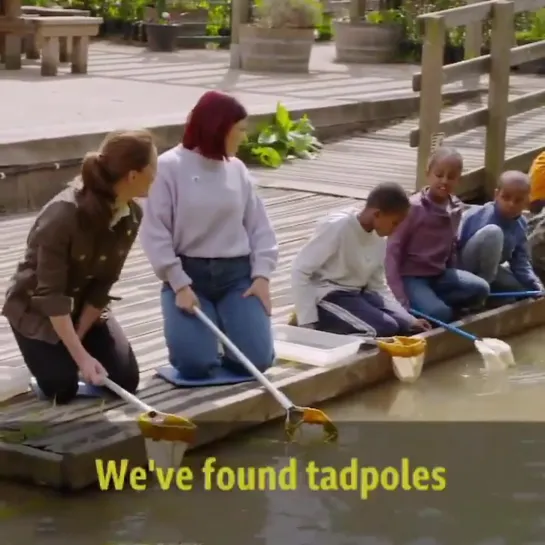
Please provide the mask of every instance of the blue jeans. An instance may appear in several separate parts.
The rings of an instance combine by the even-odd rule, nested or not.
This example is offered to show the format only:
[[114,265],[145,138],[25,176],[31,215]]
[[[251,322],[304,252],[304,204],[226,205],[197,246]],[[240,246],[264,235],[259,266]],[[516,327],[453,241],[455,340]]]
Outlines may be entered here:
[[484,303],[490,292],[489,284],[483,279],[469,272],[457,269],[448,268],[441,275],[429,277],[403,277],[404,285],[406,295],[412,308],[444,322],[449,322],[453,320],[455,310],[474,306]]
[[[259,370],[264,371],[270,367],[274,360],[274,345],[270,318],[267,314],[260,300],[253,296],[244,298],[243,294],[251,285],[251,265],[248,257],[221,259],[190,258],[182,257],[182,263],[185,271],[193,281],[192,288],[199,300],[202,310]],[[210,376],[216,367],[222,366],[234,373],[246,376],[250,373],[227,350],[222,358],[218,349],[218,338],[198,318],[178,308],[175,302],[175,295],[169,285],[164,284],[161,293],[161,301],[164,324],[164,332],[171,365],[177,369],[183,377],[189,380],[198,380]]]
[[508,292],[525,291],[525,287],[516,279],[508,266],[503,264],[504,233],[500,227],[490,223],[478,230],[466,243],[460,251],[460,263],[463,269],[475,274],[488,282],[493,292],[510,291]]

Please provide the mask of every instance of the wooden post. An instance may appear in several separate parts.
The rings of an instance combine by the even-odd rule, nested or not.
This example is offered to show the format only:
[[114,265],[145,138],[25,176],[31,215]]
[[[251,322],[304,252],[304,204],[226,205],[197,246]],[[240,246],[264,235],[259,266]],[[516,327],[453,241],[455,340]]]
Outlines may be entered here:
[[[483,26],[482,21],[476,21],[466,25],[466,32],[464,44],[464,59],[470,59],[478,57],[481,55],[481,49],[483,34]],[[464,81],[464,87],[467,89],[475,89],[479,86],[480,76],[475,74],[470,74]],[[472,4],[482,1],[480,0],[467,0],[467,5]]]
[[89,37],[85,36],[83,37],[74,37],[71,46],[71,72],[74,74],[86,74],[88,70],[88,61]]
[[488,198],[493,197],[498,179],[504,168],[507,130],[509,93],[510,59],[512,40],[512,36],[514,32],[514,5],[512,1],[499,0],[493,5],[492,18],[491,51],[491,62],[489,82],[488,107],[488,123],[486,129],[485,167],[485,191]]
[[446,30],[443,17],[438,14],[425,16],[425,34],[423,48],[421,71],[422,79],[420,98],[420,114],[419,123],[420,135],[418,151],[416,190],[420,189],[426,185],[426,168],[431,148],[433,134],[437,132],[440,121],[442,103],[443,61],[446,36]]
[[350,21],[356,23],[360,21],[365,15],[366,11],[366,0],[350,0],[349,13]]
[[250,0],[231,0],[231,31],[230,54],[230,69],[241,69],[240,30],[241,25],[249,23],[250,17]]
[[[22,36],[8,33],[4,35],[3,55],[6,69],[11,70],[16,70],[21,69],[22,65],[21,57],[22,53]],[[21,0],[5,0],[3,4],[3,12],[6,17],[16,19],[21,16]]]
[[42,48],[41,73],[42,76],[56,76],[58,71],[59,57],[59,41],[58,37],[45,37],[43,41]]

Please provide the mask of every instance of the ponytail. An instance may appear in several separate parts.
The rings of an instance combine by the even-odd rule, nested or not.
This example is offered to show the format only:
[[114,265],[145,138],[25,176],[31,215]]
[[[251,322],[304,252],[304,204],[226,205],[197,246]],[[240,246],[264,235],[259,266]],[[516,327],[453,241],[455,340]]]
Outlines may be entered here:
[[115,181],[105,167],[100,153],[96,152],[89,152],[84,158],[81,170],[81,178],[83,185],[77,196],[77,201],[78,207],[87,219],[105,226],[109,225],[112,218],[116,197],[114,186]]

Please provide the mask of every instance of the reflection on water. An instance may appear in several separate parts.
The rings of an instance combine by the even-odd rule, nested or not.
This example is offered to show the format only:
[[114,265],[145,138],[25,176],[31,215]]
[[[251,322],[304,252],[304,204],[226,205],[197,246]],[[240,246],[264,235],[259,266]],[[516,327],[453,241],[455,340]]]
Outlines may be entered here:
[[[310,445],[288,447],[270,438],[281,438],[281,429],[276,425],[188,457],[197,477],[192,492],[148,490],[144,492],[90,492],[66,498],[50,492],[11,485],[0,486],[0,521],[3,545],[58,544],[100,545],[111,543],[234,545],[537,545],[545,542],[545,427],[501,424],[427,424],[422,421],[499,421],[542,422],[545,405],[545,359],[542,354],[540,332],[511,340],[519,366],[505,373],[485,374],[478,354],[438,366],[424,373],[414,385],[390,384],[349,397],[327,407],[328,414],[340,425],[341,441],[338,446]],[[399,459],[408,457],[412,467],[442,465],[449,469],[448,490],[441,492],[373,492],[366,501],[360,500],[360,491],[310,491],[306,485],[305,469],[312,460],[319,466],[346,467],[355,456],[361,465],[391,466],[404,471]],[[285,467],[292,456],[298,460],[300,486],[294,492],[203,491],[204,484],[198,471],[206,456],[218,456],[217,465]]]

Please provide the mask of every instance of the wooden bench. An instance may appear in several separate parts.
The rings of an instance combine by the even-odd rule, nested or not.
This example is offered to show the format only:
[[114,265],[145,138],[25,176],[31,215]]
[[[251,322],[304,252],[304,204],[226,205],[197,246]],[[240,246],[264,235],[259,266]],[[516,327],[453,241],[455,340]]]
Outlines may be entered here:
[[24,15],[36,15],[49,17],[52,16],[84,16],[82,17],[90,16],[90,11],[77,9],[54,8],[35,6],[21,6],[21,13]]
[[22,40],[29,31],[28,23],[20,17],[4,16],[0,16],[0,62],[5,63],[6,69],[13,70],[17,70],[21,68],[21,48]]
[[[34,6],[22,6],[21,11],[23,16],[35,16],[50,17],[59,16],[86,17],[90,16],[90,11],[77,9],[53,8]],[[23,46],[25,53],[27,59],[40,59],[40,50],[35,35],[31,35],[25,36]],[[61,39],[60,44],[60,62],[69,62],[70,58],[71,43],[71,39]]]
[[[24,16],[23,19],[28,23],[31,30],[30,34],[35,37],[36,43],[41,50],[41,75],[46,76],[57,76],[59,61],[66,62],[71,56],[71,72],[77,74],[87,74],[89,38],[98,35],[102,18],[92,17],[53,16],[49,17],[31,16]],[[69,40],[73,50],[69,53]]]

